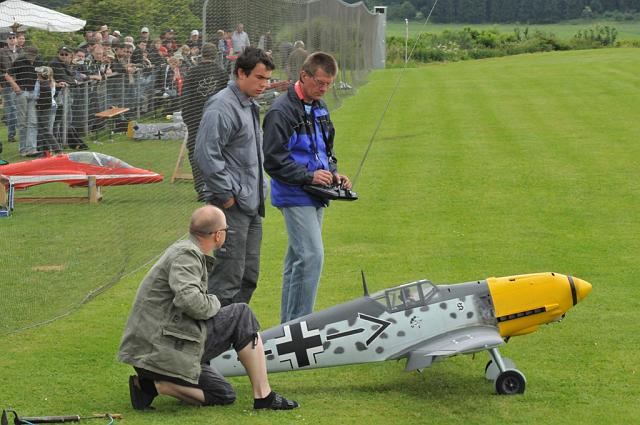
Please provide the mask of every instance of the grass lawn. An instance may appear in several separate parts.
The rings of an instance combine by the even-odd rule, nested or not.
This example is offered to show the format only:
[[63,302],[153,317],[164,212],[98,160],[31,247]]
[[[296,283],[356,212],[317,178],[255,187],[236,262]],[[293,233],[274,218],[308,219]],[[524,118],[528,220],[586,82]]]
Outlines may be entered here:
[[[466,27],[479,30],[486,29],[496,29],[502,33],[511,33],[517,26],[521,29],[528,27],[531,34],[537,30],[547,33],[552,33],[564,40],[572,38],[578,31],[594,27],[596,25],[606,25],[617,28],[618,34],[617,41],[629,41],[640,40],[640,23],[633,21],[571,21],[555,24],[482,24],[444,24],[428,22],[425,26],[424,21],[410,20],[409,25],[409,37],[414,38],[422,32],[439,34],[445,30],[461,30]],[[395,21],[389,21],[387,23],[386,36],[392,36],[405,37],[405,22]]]
[[[426,369],[423,374],[403,372],[404,361],[271,375],[273,388],[300,401],[302,408],[291,412],[252,412],[248,379],[232,378],[239,400],[229,407],[190,408],[164,397],[154,402],[157,411],[140,413],[130,408],[126,379],[132,369],[115,361],[119,339],[144,268],[137,269],[185,231],[187,218],[196,205],[190,184],[109,188],[101,205],[20,205],[12,219],[0,219],[1,288],[4,300],[11,291],[33,297],[29,308],[16,314],[15,308],[0,300],[0,315],[22,323],[50,302],[63,304],[83,282],[117,283],[67,317],[44,326],[3,336],[0,358],[0,401],[26,415],[85,414],[109,411],[123,413],[127,424],[253,423],[376,424],[534,424],[558,422],[569,424],[632,423],[639,415],[638,322],[640,318],[637,285],[640,224],[634,213],[640,209],[640,125],[639,56],[636,49],[606,49],[526,55],[372,72],[369,83],[332,113],[338,133],[336,148],[342,172],[353,176],[393,89],[399,83],[355,188],[361,199],[354,203],[332,204],[325,216],[326,261],[316,309],[321,309],[361,295],[360,268],[365,270],[370,291],[421,278],[447,283],[547,270],[574,275],[593,283],[593,292],[558,324],[547,326],[532,335],[512,339],[501,352],[515,361],[528,380],[524,396],[498,397],[483,375],[487,354],[457,357]],[[279,314],[279,281],[286,236],[281,215],[270,207],[264,225],[261,279],[252,304],[264,328],[277,324]],[[170,174],[180,145],[173,142],[135,142],[120,140],[99,148],[137,165]],[[64,271],[34,271],[35,264],[64,264]]]

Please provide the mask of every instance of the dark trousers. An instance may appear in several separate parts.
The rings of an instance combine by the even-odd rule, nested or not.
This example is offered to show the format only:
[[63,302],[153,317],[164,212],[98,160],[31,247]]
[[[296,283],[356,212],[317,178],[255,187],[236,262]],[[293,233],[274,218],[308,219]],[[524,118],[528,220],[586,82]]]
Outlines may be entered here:
[[229,229],[227,233],[225,243],[215,254],[216,261],[215,266],[209,276],[208,287],[208,292],[216,295],[223,306],[232,303],[248,303],[256,287],[259,274],[260,250],[262,235],[262,218],[258,215],[248,215],[235,204],[231,208],[223,209]]
[[204,187],[204,180],[201,172],[197,165],[194,154],[195,150],[196,137],[199,126],[199,120],[198,123],[192,123],[187,125],[188,129],[187,142],[187,147],[189,160],[191,167],[194,185],[194,188],[197,194],[198,201],[204,201],[204,198],[202,194],[202,191]]
[[250,308],[245,304],[231,304],[220,309],[216,315],[206,321],[207,333],[205,348],[201,364],[201,371],[197,385],[180,379],[135,367],[136,372],[140,377],[143,390],[153,396],[157,395],[152,381],[167,381],[183,386],[202,389],[205,397],[205,405],[231,404],[235,401],[236,395],[231,385],[214,367],[209,364],[210,360],[225,352],[232,347],[238,352],[250,344],[255,344],[258,337],[259,323]]
[[44,108],[36,108],[37,126],[37,150],[41,152],[46,151],[61,152],[62,148],[61,147],[50,130],[49,123],[51,110]]

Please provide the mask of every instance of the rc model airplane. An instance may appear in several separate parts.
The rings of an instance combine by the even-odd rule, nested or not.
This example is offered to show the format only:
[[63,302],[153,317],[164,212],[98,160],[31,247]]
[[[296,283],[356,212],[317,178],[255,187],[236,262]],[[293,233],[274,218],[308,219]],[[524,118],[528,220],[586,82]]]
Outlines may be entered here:
[[56,182],[62,182],[74,187],[88,185],[88,176],[96,176],[96,186],[107,186],[154,183],[163,181],[162,175],[152,171],[134,167],[115,157],[96,152],[83,151],[66,154],[61,154],[33,160],[4,165],[0,165],[0,174],[8,177],[15,189],[22,189],[41,184]]
[[[285,323],[262,332],[268,372],[279,372],[407,358],[405,371],[421,370],[436,361],[456,355],[488,351],[491,358],[485,369],[486,378],[493,381],[497,394],[519,394],[525,391],[526,379],[511,360],[502,357],[498,350],[509,338],[534,332],[541,325],[561,320],[567,311],[588,295],[592,288],[591,284],[575,277],[554,273],[538,273],[481,280],[457,284],[435,285],[427,280],[420,280],[369,294],[363,277],[365,296]],[[225,376],[245,375],[245,371],[234,350],[229,350],[210,362]]]

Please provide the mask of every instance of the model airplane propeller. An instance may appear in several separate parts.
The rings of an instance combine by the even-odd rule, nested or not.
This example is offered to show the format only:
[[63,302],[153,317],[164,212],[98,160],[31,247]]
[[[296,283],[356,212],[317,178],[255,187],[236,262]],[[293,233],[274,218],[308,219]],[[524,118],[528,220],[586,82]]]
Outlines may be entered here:
[[[405,371],[421,370],[436,361],[456,355],[488,351],[491,358],[485,369],[487,379],[493,380],[497,394],[518,394],[524,392],[526,383],[525,375],[517,369],[512,361],[501,356],[498,347],[511,337],[528,334],[537,330],[540,325],[560,320],[568,310],[586,297],[592,289],[591,284],[580,279],[555,273],[540,273],[505,277],[448,285],[435,285],[427,280],[411,282],[369,295],[364,281],[365,295],[361,298],[314,313],[269,329],[262,333],[268,372],[281,372],[407,358]],[[210,361],[225,376],[242,375],[246,372],[232,349]]]

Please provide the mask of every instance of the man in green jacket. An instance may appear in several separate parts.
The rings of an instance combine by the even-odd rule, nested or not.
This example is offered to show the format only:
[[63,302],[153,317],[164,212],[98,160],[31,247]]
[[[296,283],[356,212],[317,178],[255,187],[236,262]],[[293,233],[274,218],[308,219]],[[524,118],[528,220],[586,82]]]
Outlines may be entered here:
[[241,303],[232,304],[221,308],[217,296],[207,293],[208,269],[213,266],[214,259],[208,254],[224,245],[228,229],[224,213],[217,207],[209,205],[196,209],[191,218],[188,239],[179,241],[170,246],[146,275],[139,288],[125,329],[118,355],[119,360],[133,366],[137,373],[129,378],[129,385],[132,407],[138,410],[148,409],[157,394],[169,395],[192,405],[232,404],[236,396],[230,384],[208,362],[233,345],[250,378],[254,395],[254,409],[288,410],[299,406],[295,401],[288,400],[271,390],[267,377],[263,344],[258,331],[260,325],[248,305]]

